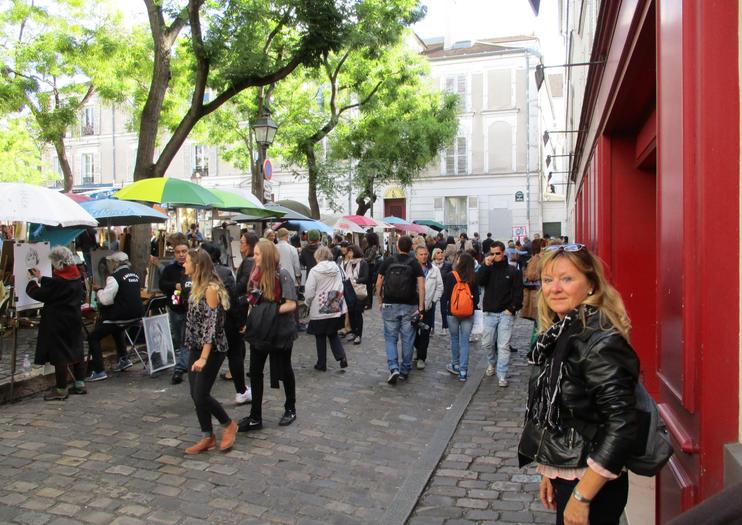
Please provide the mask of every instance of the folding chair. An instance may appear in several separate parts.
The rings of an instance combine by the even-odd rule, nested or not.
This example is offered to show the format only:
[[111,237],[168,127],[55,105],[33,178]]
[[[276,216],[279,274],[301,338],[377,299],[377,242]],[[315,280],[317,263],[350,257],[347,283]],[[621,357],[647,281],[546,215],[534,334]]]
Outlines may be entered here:
[[[142,318],[133,318],[135,319],[123,320],[104,320],[102,324],[108,324],[116,326],[122,329],[126,339],[126,343],[127,355],[133,351],[146,370],[146,364],[139,350],[137,349],[136,342],[140,335],[143,329]],[[130,330],[135,328],[136,330],[133,339],[131,335]]]

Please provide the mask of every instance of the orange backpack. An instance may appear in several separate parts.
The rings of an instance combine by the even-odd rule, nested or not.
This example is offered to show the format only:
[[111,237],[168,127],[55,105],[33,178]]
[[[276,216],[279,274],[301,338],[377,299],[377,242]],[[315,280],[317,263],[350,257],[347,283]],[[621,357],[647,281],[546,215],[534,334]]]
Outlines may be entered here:
[[454,271],[452,273],[456,281],[451,295],[450,308],[451,315],[460,318],[464,318],[472,316],[474,313],[474,303],[473,296],[470,290],[469,285],[461,280],[458,272]]

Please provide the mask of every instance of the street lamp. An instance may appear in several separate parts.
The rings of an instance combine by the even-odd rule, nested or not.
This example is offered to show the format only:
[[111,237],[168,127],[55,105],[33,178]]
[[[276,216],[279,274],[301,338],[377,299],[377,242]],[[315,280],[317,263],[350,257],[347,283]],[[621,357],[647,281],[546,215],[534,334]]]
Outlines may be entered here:
[[253,193],[261,202],[265,202],[264,189],[264,177],[263,168],[267,154],[267,149],[273,142],[278,126],[269,115],[264,115],[257,118],[252,126],[256,141],[259,145],[258,168],[258,175],[253,181]]

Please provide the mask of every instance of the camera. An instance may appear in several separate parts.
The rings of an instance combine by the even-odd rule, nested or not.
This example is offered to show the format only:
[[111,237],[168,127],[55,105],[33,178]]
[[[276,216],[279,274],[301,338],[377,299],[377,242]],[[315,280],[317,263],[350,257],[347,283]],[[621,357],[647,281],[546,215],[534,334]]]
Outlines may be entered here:
[[411,323],[417,330],[425,332],[429,332],[431,329],[431,327],[422,321],[422,315],[419,313],[411,318]]
[[253,289],[248,292],[247,297],[247,302],[251,305],[255,305],[259,304],[263,294],[262,290],[258,289]]

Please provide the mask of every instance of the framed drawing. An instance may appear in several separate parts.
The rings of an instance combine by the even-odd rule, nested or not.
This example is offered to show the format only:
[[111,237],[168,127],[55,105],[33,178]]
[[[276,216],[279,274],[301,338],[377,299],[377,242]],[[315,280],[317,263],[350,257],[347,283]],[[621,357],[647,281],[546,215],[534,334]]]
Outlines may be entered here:
[[17,311],[19,311],[41,307],[43,303],[38,302],[27,296],[25,290],[30,277],[29,270],[32,268],[38,268],[43,276],[51,277],[52,273],[51,264],[49,257],[50,249],[50,244],[47,242],[15,242],[13,253],[13,271],[15,282],[14,292],[15,296],[15,306]]
[[147,347],[148,361],[151,375],[159,371],[175,366],[175,357],[170,328],[168,314],[162,314],[143,318],[143,328]]

